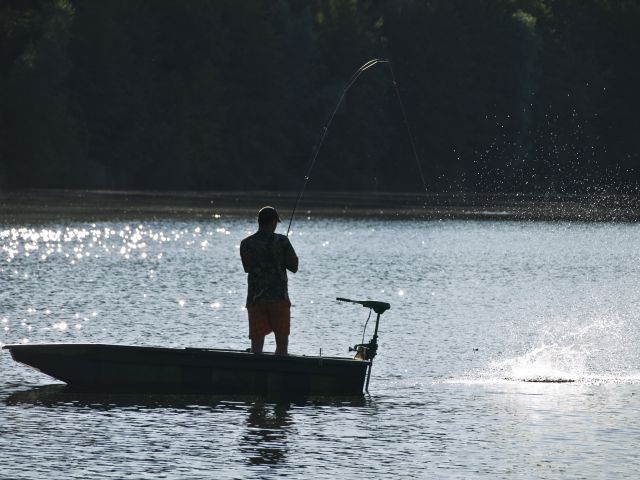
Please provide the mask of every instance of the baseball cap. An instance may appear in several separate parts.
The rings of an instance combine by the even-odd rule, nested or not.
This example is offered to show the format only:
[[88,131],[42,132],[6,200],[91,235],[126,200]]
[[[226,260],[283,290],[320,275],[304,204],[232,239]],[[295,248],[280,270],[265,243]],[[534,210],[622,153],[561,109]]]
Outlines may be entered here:
[[258,220],[259,224],[267,223],[275,219],[279,222],[282,222],[275,208],[270,206],[265,206],[259,210],[258,215]]

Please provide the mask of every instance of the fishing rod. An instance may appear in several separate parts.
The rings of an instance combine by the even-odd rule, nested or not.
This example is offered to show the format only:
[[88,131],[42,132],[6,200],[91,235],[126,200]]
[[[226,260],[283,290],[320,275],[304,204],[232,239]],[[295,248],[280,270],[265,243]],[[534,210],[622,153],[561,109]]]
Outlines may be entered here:
[[378,64],[385,64],[388,66],[396,95],[403,115],[404,123],[408,133],[413,154],[416,161],[424,190],[427,191],[426,183],[412,132],[410,128],[403,101],[401,97],[391,61],[387,59],[371,59],[355,71],[346,83],[339,96],[336,104],[328,120],[323,127],[319,141],[316,145],[292,211],[286,235],[289,236],[290,230],[294,216],[300,200],[305,190],[323,143],[335,116],[347,93],[363,72]]

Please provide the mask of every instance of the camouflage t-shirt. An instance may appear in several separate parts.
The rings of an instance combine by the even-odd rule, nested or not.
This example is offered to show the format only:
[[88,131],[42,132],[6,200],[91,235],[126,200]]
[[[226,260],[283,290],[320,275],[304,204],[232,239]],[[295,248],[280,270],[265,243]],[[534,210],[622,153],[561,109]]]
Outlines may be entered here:
[[241,241],[240,248],[240,253],[244,269],[248,274],[248,290],[246,306],[273,302],[280,300],[289,300],[288,289],[287,269],[295,273],[298,267],[298,258],[288,238],[284,235],[259,231]]

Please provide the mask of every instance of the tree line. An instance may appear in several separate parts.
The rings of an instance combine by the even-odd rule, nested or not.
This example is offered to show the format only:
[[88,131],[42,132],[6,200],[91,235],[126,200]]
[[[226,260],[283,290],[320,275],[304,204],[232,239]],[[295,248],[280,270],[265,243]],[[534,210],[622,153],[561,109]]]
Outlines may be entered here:
[[[336,101],[353,72],[369,58],[390,59],[429,192],[522,192],[545,193],[635,192],[640,178],[640,136],[637,131],[640,97],[640,6],[639,0],[241,0],[3,0],[0,4],[0,188],[79,188],[205,190],[297,190]],[[327,134],[308,188],[341,191],[421,191],[423,186],[389,70],[382,65],[367,70],[348,91]]]

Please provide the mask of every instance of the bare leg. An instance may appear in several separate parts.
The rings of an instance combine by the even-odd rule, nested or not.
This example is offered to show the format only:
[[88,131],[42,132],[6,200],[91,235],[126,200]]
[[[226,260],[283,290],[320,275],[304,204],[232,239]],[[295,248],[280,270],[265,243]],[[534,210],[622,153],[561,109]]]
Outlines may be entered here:
[[258,353],[256,354],[262,353],[264,344],[264,336],[261,337],[256,339],[251,339],[251,352],[254,353]]
[[288,353],[288,335],[281,335],[275,334],[276,348],[275,354],[278,355],[287,355]]

